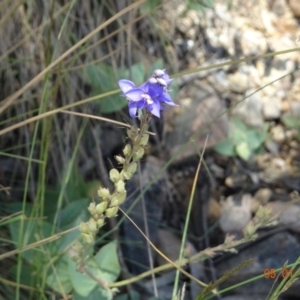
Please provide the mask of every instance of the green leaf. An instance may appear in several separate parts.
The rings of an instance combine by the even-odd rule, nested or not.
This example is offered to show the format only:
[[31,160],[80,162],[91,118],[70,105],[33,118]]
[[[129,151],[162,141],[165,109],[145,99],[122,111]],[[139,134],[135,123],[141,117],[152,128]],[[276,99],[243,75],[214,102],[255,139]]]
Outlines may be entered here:
[[[78,272],[76,262],[74,262],[69,256],[68,261],[68,267],[69,277],[74,290],[75,290],[77,294],[82,296],[84,297],[88,296],[91,292],[97,285],[98,283],[87,275]],[[89,270],[95,277],[100,278],[100,270],[95,268],[88,267]]]
[[[35,219],[34,220],[30,219],[25,221],[24,222],[22,238],[22,247],[33,243],[49,237],[53,234],[53,225],[48,223],[48,222]],[[36,247],[26,251],[21,252],[22,257],[26,259],[30,263],[34,263],[38,265],[44,264],[48,261],[49,257],[55,255],[57,248],[57,241],[55,241],[50,244],[44,247]],[[10,224],[9,223],[9,227],[12,239],[18,246],[19,233],[21,228],[20,229],[21,222],[15,222]]]
[[[100,281],[110,283],[116,280],[119,275],[120,271],[120,266],[117,259],[116,242],[111,242],[100,249],[99,251],[93,259],[89,259],[85,261],[86,267],[91,274]],[[86,274],[79,273],[77,270],[77,266],[75,262],[68,256],[68,266],[69,274],[71,281],[73,287],[76,293],[76,299],[83,299],[82,297],[89,297],[84,299],[99,299],[97,300],[113,299],[112,291],[99,286],[99,282],[93,279]],[[93,298],[97,296],[99,298]]]
[[[113,68],[107,65],[103,64],[99,64],[97,65],[93,65],[86,68],[87,77],[87,81],[92,85],[93,91],[93,96],[99,95],[113,90],[118,89],[117,80],[116,76],[115,76]],[[127,105],[127,100],[120,95],[111,96],[105,97],[95,101],[100,107],[101,113],[110,113],[115,112],[120,110]]]
[[96,288],[92,290],[88,296],[84,296],[84,297],[76,293],[74,293],[73,298],[75,300],[110,300],[114,299],[113,297],[113,293],[110,291],[108,291],[98,287],[96,287]]
[[299,128],[300,126],[300,121],[299,117],[293,116],[289,114],[287,114],[282,117],[282,118],[284,125],[290,128]]
[[97,253],[94,258],[101,270],[101,278],[105,279],[107,282],[111,283],[115,281],[118,277],[121,271],[119,262],[117,254],[117,245],[116,241],[112,241],[101,248]]
[[129,292],[129,296],[128,294],[124,294],[116,296],[115,299],[116,300],[138,300],[140,299],[140,295],[137,291],[133,290],[130,290]]
[[236,154],[234,144],[233,144],[231,139],[227,138],[221,142],[214,147],[214,150],[218,153],[222,155],[229,156],[234,156]]
[[245,142],[244,142],[240,143],[240,144],[236,146],[236,151],[239,156],[246,161],[251,157],[251,150],[249,149],[249,145]]
[[87,208],[91,200],[87,198],[83,199],[79,199],[70,203],[61,210],[59,215],[60,221],[60,226],[65,230],[76,226],[80,224],[80,222],[85,220],[88,218],[89,214]]
[[158,59],[154,64],[153,63],[150,69],[150,73],[149,71],[148,77],[155,71],[153,70],[160,69],[164,69],[164,64],[162,59]]
[[51,273],[47,276],[46,281],[49,287],[61,294],[67,294],[71,292],[72,288],[71,280],[70,280],[68,268],[68,254],[66,254],[58,260],[51,269]]
[[144,64],[140,63],[138,64],[136,64],[131,67],[132,80],[135,84],[137,86],[141,85],[144,82],[145,78],[145,69]]

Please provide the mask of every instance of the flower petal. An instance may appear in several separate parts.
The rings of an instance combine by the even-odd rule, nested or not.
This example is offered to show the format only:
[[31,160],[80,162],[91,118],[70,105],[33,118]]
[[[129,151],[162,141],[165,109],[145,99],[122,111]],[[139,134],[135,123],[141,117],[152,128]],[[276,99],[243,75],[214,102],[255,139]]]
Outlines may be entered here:
[[125,95],[129,100],[134,101],[139,101],[143,100],[144,91],[142,89],[138,88],[134,88],[125,93]]
[[176,104],[175,104],[171,98],[171,96],[169,94],[165,92],[165,93],[162,94],[159,98],[161,101],[171,106],[180,106]]
[[129,109],[129,112],[130,116],[134,118],[135,116],[136,118],[137,108],[137,103],[135,102],[129,101],[128,105]]
[[131,90],[131,89],[135,88],[135,84],[131,81],[129,80],[123,79],[118,81],[118,84],[120,88],[124,94]]
[[160,118],[160,112],[161,108],[160,103],[159,101],[154,101],[154,102],[151,106],[151,107],[148,106],[151,113],[157,117]]

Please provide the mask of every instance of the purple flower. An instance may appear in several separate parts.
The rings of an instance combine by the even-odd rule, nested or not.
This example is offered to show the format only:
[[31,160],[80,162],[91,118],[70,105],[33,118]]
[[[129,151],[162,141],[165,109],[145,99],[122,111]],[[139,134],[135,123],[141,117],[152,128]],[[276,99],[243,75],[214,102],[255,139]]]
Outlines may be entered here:
[[124,96],[128,99],[129,113],[131,117],[135,117],[138,109],[146,109],[151,112],[154,116],[160,117],[160,111],[164,109],[164,105],[163,107],[162,104],[167,104],[173,106],[177,106],[172,100],[170,96],[167,91],[167,87],[172,81],[169,77],[165,72],[165,70],[155,70],[152,76],[148,81],[144,83],[139,87],[135,87],[134,83],[128,80],[123,79],[118,81],[119,86],[122,91]]

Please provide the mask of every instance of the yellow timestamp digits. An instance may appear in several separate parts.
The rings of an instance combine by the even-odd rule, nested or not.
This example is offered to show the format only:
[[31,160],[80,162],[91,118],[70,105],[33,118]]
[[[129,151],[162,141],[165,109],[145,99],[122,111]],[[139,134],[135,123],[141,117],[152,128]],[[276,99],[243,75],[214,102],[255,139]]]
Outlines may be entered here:
[[[275,279],[277,276],[276,269],[264,269],[263,276],[264,274],[264,278],[269,279]],[[281,276],[285,279],[293,276],[293,271],[292,269],[282,268],[282,269],[279,275],[281,274]]]

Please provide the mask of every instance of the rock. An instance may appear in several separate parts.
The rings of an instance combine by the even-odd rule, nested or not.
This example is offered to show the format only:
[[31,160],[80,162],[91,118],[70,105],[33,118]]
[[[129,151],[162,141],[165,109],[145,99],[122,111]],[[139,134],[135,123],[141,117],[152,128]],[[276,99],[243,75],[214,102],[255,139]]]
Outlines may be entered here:
[[[221,100],[212,90],[209,86],[205,85],[201,81],[199,86],[194,85],[189,89],[190,97],[181,101],[180,107],[176,110],[168,110],[166,115],[170,128],[172,127],[167,136],[167,144],[171,152],[172,156],[192,137],[198,148],[203,149],[205,142],[207,136],[208,138],[206,147],[209,148],[214,146],[227,136],[228,124],[228,120],[224,104]],[[196,154],[195,146],[191,143],[177,156],[176,161]]]
[[225,201],[221,203],[221,208],[220,227],[224,233],[230,233],[228,234],[236,233],[240,233],[249,222],[251,219],[251,195],[247,194],[242,197],[239,205],[235,203],[233,196],[228,197]]
[[[264,270],[276,269],[282,267],[286,261],[293,263],[298,259],[300,251],[300,244],[294,236],[287,232],[281,232],[274,235],[254,242],[247,247],[239,251],[239,255],[224,255],[215,265],[217,269],[217,277],[219,278],[225,273],[250,259],[254,259],[253,263],[230,275],[220,287],[221,289],[229,287],[260,275],[264,275]],[[277,282],[273,279],[261,278],[243,285],[236,286],[234,290],[234,294],[249,296],[249,291],[251,291],[251,295],[259,294],[261,298],[263,295],[266,300],[271,290],[273,290],[281,281],[282,277],[280,272],[275,273],[276,277],[279,277]],[[291,299],[287,297],[298,297],[299,295],[300,282],[296,281],[282,296],[286,299]],[[260,299],[255,297],[254,297],[251,299]]]
[[228,88],[232,91],[236,93],[242,93],[246,92],[247,89],[249,89],[249,79],[247,75],[243,73],[239,72],[236,72],[233,74],[228,75]]
[[277,125],[271,129],[270,134],[272,139],[276,142],[280,143],[284,142],[286,138],[286,134],[285,131],[286,131],[282,125]]
[[290,204],[286,202],[276,201],[267,204],[266,207],[271,209],[272,211],[272,215],[274,216],[279,214],[279,220],[282,225],[286,225],[289,229],[299,233],[300,231],[300,206],[296,204]]
[[295,17],[299,18],[300,16],[300,2],[297,0],[288,0],[287,2],[291,10]]
[[[159,229],[158,232],[158,239],[157,246],[160,251],[172,261],[176,261],[178,259],[180,252],[181,243],[181,239],[179,236],[172,232],[164,229]],[[162,256],[158,255],[157,260],[159,266],[166,264],[167,262]],[[172,245],[172,247],[169,246]]]
[[260,206],[264,206],[267,202],[268,203],[272,195],[272,191],[270,189],[266,188],[262,188],[257,191],[253,197],[251,203],[251,212],[255,214]]
[[264,205],[268,203],[271,198],[272,194],[272,190],[268,188],[261,188],[255,193],[254,198],[262,205]]
[[256,155],[254,159],[262,173],[261,172],[261,176],[264,182],[273,182],[290,174],[291,174],[291,169],[289,165],[287,164],[285,160],[279,157],[266,153],[267,154],[260,155]]
[[244,31],[239,35],[239,39],[243,53],[244,56],[259,55],[266,52],[268,48],[268,45],[266,40],[264,37],[263,33],[259,31],[250,29],[248,29]]
[[240,102],[237,106],[233,108],[232,113],[232,115],[236,116],[245,122],[247,125],[257,127],[262,127],[264,123],[261,99],[260,98],[260,94],[259,92],[255,92],[255,90],[248,90],[246,93],[246,97],[244,101]]
[[281,102],[279,98],[275,97],[269,98],[271,97],[262,97],[261,99],[263,106],[263,111],[264,119],[266,120],[270,120],[277,119],[280,117],[281,113]]

